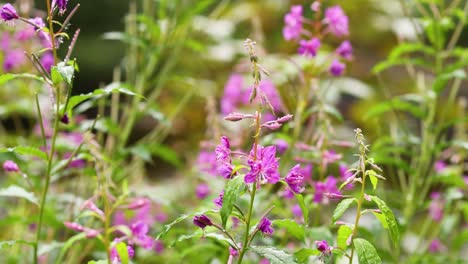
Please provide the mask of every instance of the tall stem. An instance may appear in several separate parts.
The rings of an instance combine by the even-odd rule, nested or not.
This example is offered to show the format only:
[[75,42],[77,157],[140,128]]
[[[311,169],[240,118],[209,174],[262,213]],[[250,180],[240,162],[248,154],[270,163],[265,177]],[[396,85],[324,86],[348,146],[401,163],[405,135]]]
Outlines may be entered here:
[[[361,191],[360,196],[357,202],[357,211],[354,225],[352,235],[353,240],[356,237],[357,233],[358,226],[361,215],[362,204],[364,199],[365,190],[366,176],[366,171],[365,166],[364,155],[365,154],[361,153],[360,162],[360,169],[362,174],[362,178]],[[352,264],[353,260],[354,253],[355,247],[354,249],[354,245],[351,250],[351,254],[349,259],[349,263]]]

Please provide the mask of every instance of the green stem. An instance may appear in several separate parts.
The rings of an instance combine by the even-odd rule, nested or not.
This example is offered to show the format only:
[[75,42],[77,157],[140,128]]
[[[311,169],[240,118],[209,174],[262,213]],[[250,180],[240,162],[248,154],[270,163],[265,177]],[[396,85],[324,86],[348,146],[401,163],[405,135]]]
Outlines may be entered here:
[[[359,221],[362,214],[361,213],[362,204],[364,199],[365,189],[366,176],[366,172],[364,160],[363,161],[364,157],[362,155],[360,164],[361,164],[362,181],[361,186],[361,191],[360,196],[357,202],[357,211],[352,235],[353,241],[355,237],[356,237],[358,228]],[[349,263],[352,264],[353,260],[354,253],[355,247],[354,249],[354,245],[351,250],[351,254],[349,259]]]
[[34,246],[34,258],[33,263],[37,264],[38,258],[38,249],[41,231],[43,223],[43,218],[45,205],[50,182],[53,162],[56,142],[60,117],[60,95],[61,95],[59,86],[57,88],[56,109],[54,124],[53,136],[52,137],[50,153],[48,157],[47,169],[46,174],[46,179],[45,185],[43,190],[39,207],[40,209],[39,217],[36,234],[36,238]]
[[246,226],[244,238],[244,243],[242,246],[242,248],[239,257],[238,264],[241,264],[242,262],[243,257],[247,250],[248,246],[249,239],[249,235],[251,219],[253,208],[254,201],[257,187],[257,183],[256,181],[253,185],[252,189],[250,202],[249,209],[247,216],[246,222]]

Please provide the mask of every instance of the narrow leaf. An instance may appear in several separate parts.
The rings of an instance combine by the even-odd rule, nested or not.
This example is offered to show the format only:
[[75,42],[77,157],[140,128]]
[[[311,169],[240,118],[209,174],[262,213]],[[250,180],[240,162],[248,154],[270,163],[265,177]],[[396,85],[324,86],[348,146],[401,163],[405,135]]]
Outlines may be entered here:
[[271,264],[296,264],[295,260],[294,260],[293,256],[281,250],[271,247],[262,247],[259,246],[255,247],[250,247],[253,251],[269,260]]
[[232,211],[232,209],[238,198],[239,194],[244,186],[245,186],[243,177],[235,177],[227,182],[223,197],[223,204],[220,212],[222,221],[222,224],[223,228],[226,228],[227,221]]
[[371,243],[364,239],[358,238],[357,238],[353,240],[353,244],[356,250],[360,264],[381,264],[382,262],[375,248]]
[[280,220],[274,220],[272,223],[280,228],[285,228],[287,231],[287,233],[293,236],[302,241],[304,240],[305,236],[305,232],[303,226],[300,225],[293,220],[289,219],[284,219]]
[[392,211],[386,204],[385,202],[376,196],[371,196],[373,202],[374,201],[375,202],[385,217],[386,222],[388,226],[388,230],[390,237],[392,240],[395,247],[398,247],[400,239],[400,236],[398,224]]
[[38,205],[38,201],[36,197],[35,197],[33,193],[31,193],[20,187],[15,185],[12,185],[7,188],[3,189],[0,189],[0,196],[11,197],[16,197],[23,198],[37,205]]
[[336,207],[333,213],[332,220],[334,222],[336,222],[345,212],[356,199],[354,198],[349,198],[342,200]]
[[304,248],[294,253],[295,260],[299,263],[307,263],[308,260],[310,256],[317,256],[321,254],[321,253],[318,249]]

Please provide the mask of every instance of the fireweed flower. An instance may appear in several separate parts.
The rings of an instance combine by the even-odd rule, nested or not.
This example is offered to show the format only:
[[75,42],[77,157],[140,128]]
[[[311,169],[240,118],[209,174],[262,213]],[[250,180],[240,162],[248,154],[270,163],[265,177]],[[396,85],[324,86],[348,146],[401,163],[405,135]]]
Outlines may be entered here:
[[3,169],[7,172],[18,172],[20,171],[18,166],[15,162],[10,160],[6,160],[3,164]]
[[316,203],[320,203],[327,204],[328,202],[328,198],[323,194],[328,193],[338,194],[340,193],[337,187],[336,188],[337,180],[332,176],[328,176],[325,182],[316,182],[314,183],[315,187],[315,192],[313,201]]
[[229,252],[230,256],[236,257],[237,255],[238,257],[239,252],[235,249],[231,247],[229,247]]
[[164,246],[163,242],[159,240],[155,240],[154,242],[153,251],[159,254],[163,252],[165,247]]
[[[276,146],[271,146],[265,147],[258,145],[254,145],[250,153],[250,157],[248,163],[250,167],[250,171],[246,174],[244,179],[245,183],[253,183],[256,181],[262,184],[267,182],[273,184],[277,183],[280,179],[280,175],[278,171],[278,160],[280,159],[275,157],[276,153]],[[253,148],[257,148],[257,156],[255,160],[253,158],[255,149]]]
[[346,66],[338,60],[334,59],[336,60],[333,60],[330,66],[329,71],[332,75],[337,77],[341,75],[342,75],[343,71],[344,71]]
[[198,199],[203,199],[207,197],[210,193],[210,189],[208,184],[204,183],[200,184],[196,187],[196,195]]
[[318,49],[319,49],[321,44],[319,39],[317,38],[313,38],[309,40],[300,40],[299,44],[298,53],[304,56],[309,57],[315,57],[317,54]]
[[213,200],[213,201],[217,207],[222,207],[223,203],[223,201],[224,191],[221,191],[221,192],[217,198]]
[[193,219],[193,224],[194,224],[199,227],[203,229],[207,226],[212,226],[213,224],[209,218],[205,215],[204,214],[196,216]]
[[444,206],[442,198],[440,193],[438,192],[432,192],[430,196],[431,200],[428,210],[429,210],[429,214],[432,219],[437,222],[441,221],[443,217],[443,212]]
[[439,239],[435,239],[431,241],[428,248],[429,252],[433,253],[437,253],[442,251],[443,247],[441,241]]
[[52,5],[53,7],[57,7],[59,9],[59,13],[63,15],[65,12],[67,7],[68,1],[69,0],[53,0]]
[[274,141],[274,143],[278,152],[280,155],[285,153],[289,146],[288,142],[286,140],[280,139],[278,139]]
[[0,10],[0,18],[5,22],[11,21],[19,18],[19,17],[16,10],[11,4],[7,3],[8,4],[4,4]]
[[315,241],[316,246],[319,251],[323,253],[321,254],[329,254],[331,252],[331,248],[328,244],[326,240],[321,240],[323,241]]
[[[260,103],[264,104],[268,103],[263,101],[265,96],[275,113],[276,112],[281,110],[283,106],[280,95],[279,95],[278,91],[273,82],[267,79],[265,79],[260,82],[258,89],[258,91],[262,96],[257,96],[257,100],[261,100]],[[254,87],[250,87],[246,93],[245,92],[243,98],[243,102],[246,106],[249,102],[250,95]],[[277,118],[271,118],[273,119],[268,119],[264,121],[269,121]]]
[[[50,52],[46,52],[41,56],[40,61],[45,70],[46,70],[49,74],[51,69],[54,64],[54,58],[52,53]],[[66,123],[61,120],[63,123],[68,124],[68,122]],[[67,122],[68,120],[68,115],[67,117]],[[64,116],[65,118],[65,115]]]
[[224,94],[222,98],[220,103],[221,107],[221,113],[226,115],[234,111],[238,105],[242,102],[243,92],[243,79],[242,75],[238,74],[232,74],[229,78],[224,88]]
[[[350,171],[348,171],[348,167],[346,165],[342,164],[340,164],[339,167],[339,171],[341,179],[344,182],[349,179],[349,178],[353,176],[353,173]],[[347,189],[351,189],[353,188],[353,184],[351,183],[349,184],[347,184],[346,187]]]
[[334,6],[327,8],[325,11],[325,16],[324,23],[328,25],[328,30],[334,35],[338,37],[345,36],[349,35],[348,22],[348,18],[340,6]]
[[267,218],[265,217],[261,219],[258,225],[258,229],[263,233],[267,235],[269,235],[273,234],[274,230],[272,227],[271,221]]
[[344,40],[336,50],[336,53],[343,58],[347,60],[351,60],[353,51],[351,44],[348,40]]
[[284,19],[285,25],[283,29],[283,36],[285,40],[288,40],[297,39],[300,37],[302,29],[302,14],[303,10],[301,5],[296,5],[291,7],[290,12],[285,15]]
[[292,191],[296,193],[300,193],[304,191],[304,177],[301,173],[300,165],[295,165],[289,172],[285,178],[286,183],[288,184]]
[[[110,257],[112,264],[120,263],[121,262],[120,257],[115,246],[113,246],[110,253]],[[127,245],[127,252],[130,259],[134,257],[134,249],[129,245]],[[118,240],[114,240],[114,241],[117,245],[118,241]]]
[[141,221],[138,221],[130,226],[130,229],[132,233],[132,238],[130,242],[134,243],[148,250],[152,249],[153,245],[153,239],[149,236],[146,234],[149,232],[149,228],[146,224]]
[[197,166],[199,170],[208,174],[215,176],[217,175],[217,166],[216,155],[217,154],[212,151],[208,151],[202,150],[201,152],[200,150],[197,160]]
[[221,143],[216,147],[215,151],[216,155],[217,167],[217,173],[223,177],[227,179],[231,178],[233,170],[233,167],[231,163],[232,162],[230,156],[231,152],[230,148],[230,144],[228,138],[222,135],[221,139]]
[[291,209],[294,216],[299,217],[297,218],[302,218],[303,216],[302,211],[299,205],[297,204],[295,204]]
[[16,68],[17,68],[24,64],[26,60],[26,58],[23,51],[16,49],[18,50],[13,50],[7,51],[5,55],[3,64],[3,68],[5,72],[10,72]]
[[434,169],[436,173],[440,173],[447,168],[447,164],[443,161],[441,160],[437,160],[434,164]]

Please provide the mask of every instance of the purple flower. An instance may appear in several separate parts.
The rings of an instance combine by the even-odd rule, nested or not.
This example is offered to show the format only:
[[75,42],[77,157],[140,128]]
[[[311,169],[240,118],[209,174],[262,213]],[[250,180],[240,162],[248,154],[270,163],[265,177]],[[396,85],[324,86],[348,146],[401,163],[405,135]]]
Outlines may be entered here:
[[[273,82],[267,79],[265,79],[260,82],[258,89],[260,96],[257,96],[257,100],[261,100],[262,105],[263,104],[270,104],[274,111],[279,111],[281,110],[283,106],[281,98]],[[249,101],[250,95],[253,89],[251,86],[249,90],[248,88],[248,92],[244,93],[243,102],[245,105],[249,104]],[[277,118],[275,118],[270,119],[273,120]],[[265,101],[267,100],[268,102]]]
[[18,166],[14,161],[10,160],[6,160],[3,164],[3,169],[7,172],[18,172],[20,171]]
[[437,160],[434,164],[434,169],[436,173],[440,173],[447,168],[447,164],[443,161],[441,160]]
[[198,199],[203,199],[205,198],[209,195],[210,191],[209,185],[205,183],[201,183],[203,184],[199,184],[196,188],[196,195]]
[[263,233],[267,235],[269,235],[273,234],[274,230],[272,227],[271,222],[268,218],[265,217],[261,219],[258,225],[258,229]]
[[154,242],[153,251],[154,251],[159,254],[161,254],[164,250],[165,247],[164,246],[163,242],[159,240],[155,240]]
[[216,206],[221,207],[222,207],[223,203],[223,201],[224,191],[221,191],[221,192],[217,198],[213,200],[215,201],[212,202],[214,202]]
[[302,6],[300,5],[296,5],[291,7],[290,12],[285,15],[284,19],[285,25],[283,29],[283,36],[285,40],[288,40],[297,39],[300,37],[302,29]]
[[443,212],[444,206],[442,198],[439,192],[432,192],[430,196],[431,197],[431,201],[428,210],[429,210],[429,214],[432,219],[437,222],[439,222],[442,220],[443,216]]
[[215,152],[216,154],[216,158],[217,162],[229,162],[231,161],[230,156],[230,144],[229,140],[226,136],[222,136],[220,139],[220,143],[216,148]]
[[[349,179],[349,178],[353,176],[353,173],[350,171],[348,171],[348,167],[346,165],[342,164],[340,164],[339,167],[339,171],[341,178],[342,181],[344,182]],[[353,184],[351,183],[347,185],[346,186],[347,189],[351,189],[353,188]]]
[[207,226],[212,226],[213,224],[209,218],[205,215],[204,214],[196,216],[193,219],[193,224],[194,224],[199,227],[203,229]]
[[304,191],[304,177],[301,173],[301,170],[300,165],[297,164],[291,169],[285,178],[285,180],[293,192],[298,193],[300,193]]
[[217,175],[217,168],[216,155],[217,154],[212,151],[207,151],[201,150],[198,156],[197,162],[197,166],[199,169],[201,171],[209,174],[215,176]]
[[346,36],[349,34],[348,25],[348,18],[340,6],[333,6],[326,9],[324,23],[328,24],[328,30],[333,34],[338,37],[342,36]]
[[335,162],[341,159],[342,157],[342,155],[337,153],[333,150],[327,150],[323,152],[322,156],[322,160],[325,166],[327,166],[327,165]]
[[326,254],[331,252],[331,248],[328,244],[326,240],[321,240],[323,241],[315,241],[316,246],[319,251]]
[[4,22],[11,21],[11,20],[18,19],[19,17],[16,10],[15,9],[11,4],[7,3],[8,4],[4,4],[0,10],[0,17]]
[[311,57],[313,57],[317,55],[317,52],[320,47],[321,44],[319,39],[317,38],[313,38],[309,40],[300,40],[299,44],[300,44],[299,48],[298,49],[298,53],[304,56]]
[[299,217],[297,218],[302,218],[303,216],[302,211],[299,205],[297,204],[295,204],[291,209],[294,216]]
[[[112,248],[110,254],[110,258],[113,264],[114,263],[119,263],[121,262],[120,257],[117,250],[115,246],[113,247]],[[127,251],[129,258],[133,258],[134,256],[134,250],[131,246],[127,245]]]
[[[250,159],[247,161],[250,166],[250,171],[246,174],[244,179],[245,183],[252,183],[256,181],[262,184],[267,182],[273,184],[279,181],[280,177],[278,170],[278,160],[280,159],[275,157],[276,153],[276,147],[274,146],[265,147],[258,145],[254,145],[250,153]],[[257,148],[256,155],[256,159],[254,160],[254,156],[255,148]]]
[[4,32],[1,37],[0,40],[0,48],[3,50],[5,50],[9,49],[10,43],[10,37],[9,33],[5,32]]
[[89,199],[84,202],[84,203],[80,208],[81,210],[86,209],[91,211],[102,217],[104,217],[104,212],[96,206],[94,202],[90,199]]
[[6,72],[10,72],[14,69],[24,64],[26,58],[23,51],[17,49],[15,50],[11,50],[6,52],[4,59],[3,66],[4,71]]
[[[51,69],[54,64],[54,58],[52,53],[50,52],[46,52],[41,56],[40,61],[45,70],[46,70],[49,74]],[[67,118],[67,122],[64,122],[64,120],[61,120],[63,123],[68,124],[68,115]],[[63,119],[66,115],[64,115]]]
[[280,139],[278,139],[274,141],[274,143],[276,147],[279,154],[281,155],[285,153],[289,146],[288,142],[286,140]]
[[229,78],[224,88],[224,94],[222,98],[220,103],[221,107],[221,113],[226,115],[234,111],[238,105],[238,104],[242,102],[243,90],[243,79],[242,75],[238,74],[232,74]]
[[287,188],[281,193],[281,197],[289,200],[290,199],[294,198],[294,193],[290,190],[292,189]]
[[231,247],[229,247],[229,252],[230,256],[236,257],[237,255],[238,257],[239,252],[235,249]]
[[430,242],[428,250],[432,253],[437,253],[442,251],[443,247],[441,241],[439,239],[435,239]]
[[315,182],[315,192],[313,201],[316,203],[321,203],[326,204],[328,203],[328,199],[324,194],[326,193],[339,194],[339,191],[337,187],[336,188],[337,180],[332,176],[328,176],[325,182]]
[[68,0],[53,0],[52,6],[53,5],[54,7],[58,7],[59,11],[60,14],[64,14],[66,10],[67,6]]
[[348,40],[344,40],[336,50],[336,53],[345,59],[350,60],[352,59],[352,55],[353,51],[351,44]]
[[[82,159],[78,159],[74,157],[70,162],[67,167],[69,168],[73,168],[77,169],[84,168],[86,165],[86,160]],[[63,159],[65,160],[68,160],[72,154],[73,153],[66,153],[63,155]]]
[[132,233],[132,238],[131,242],[136,244],[148,250],[151,250],[153,246],[153,239],[149,236],[147,234],[149,231],[149,227],[144,222],[140,221],[138,221],[130,226],[130,229]]
[[341,75],[342,75],[343,72],[346,66],[338,60],[335,59],[331,64],[329,70],[330,74],[337,77]]
[[300,172],[303,176],[305,181],[311,181],[312,179],[313,166],[312,164],[308,164],[302,167],[301,166]]

